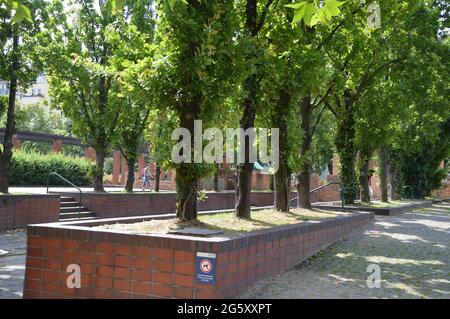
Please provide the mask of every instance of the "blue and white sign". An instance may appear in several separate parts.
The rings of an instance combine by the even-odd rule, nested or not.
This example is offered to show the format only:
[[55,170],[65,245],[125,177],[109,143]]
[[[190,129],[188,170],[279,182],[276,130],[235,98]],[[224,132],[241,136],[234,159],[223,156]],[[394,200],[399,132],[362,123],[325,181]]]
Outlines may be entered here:
[[216,263],[216,254],[214,253],[197,252],[196,257],[196,279],[197,283],[204,284],[215,285]]

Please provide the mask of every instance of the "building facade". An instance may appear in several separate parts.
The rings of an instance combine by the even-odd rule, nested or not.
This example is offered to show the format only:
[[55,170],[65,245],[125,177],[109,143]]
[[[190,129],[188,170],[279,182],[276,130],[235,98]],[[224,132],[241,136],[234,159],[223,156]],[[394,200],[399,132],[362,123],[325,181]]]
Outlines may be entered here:
[[[45,75],[42,74],[37,77],[36,82],[29,87],[25,92],[21,92],[21,91],[17,93],[17,99],[21,105],[25,105],[40,102],[42,102],[48,98],[48,83],[46,79]],[[9,95],[9,81],[0,80],[0,95]]]

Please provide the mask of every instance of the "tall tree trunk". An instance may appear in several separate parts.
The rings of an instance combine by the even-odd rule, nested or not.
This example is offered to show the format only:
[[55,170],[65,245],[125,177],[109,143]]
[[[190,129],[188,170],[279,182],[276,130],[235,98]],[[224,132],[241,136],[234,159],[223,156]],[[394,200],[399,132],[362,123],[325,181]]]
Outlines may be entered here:
[[177,217],[181,220],[192,220],[197,218],[197,179],[191,175],[192,169],[187,165],[193,165],[191,164],[181,163],[176,169],[176,175],[175,182],[176,180],[177,198]]
[[[249,163],[249,153],[251,145],[250,145],[248,136],[246,136],[244,142],[245,158],[245,162],[238,165],[237,170],[236,204],[235,211],[237,217],[249,219],[250,217],[250,204],[251,184],[253,163]],[[254,126],[257,100],[257,93],[259,84],[258,79],[257,72],[248,76],[244,81],[243,90],[245,93],[243,100],[243,115],[240,122],[240,126],[244,131],[249,128]],[[246,33],[256,41],[257,41],[258,30],[257,23],[257,0],[246,0],[246,19],[245,23]],[[245,59],[250,63],[256,56],[256,50]]]
[[274,196],[274,208],[279,211],[289,212],[289,201],[288,180],[287,171],[284,167],[282,168],[280,167],[276,173],[274,179],[274,185],[275,189]]
[[[198,177],[193,163],[180,163],[176,169],[176,179],[175,177],[177,193],[177,217],[181,220],[192,220],[197,218],[197,193]],[[194,146],[194,122],[198,115],[199,111],[199,104],[190,102],[185,104],[182,108],[180,119],[181,127],[185,128],[190,132],[191,138],[191,146]],[[185,151],[189,152],[193,160],[193,154],[192,149],[187,150],[183,149],[183,153]]]
[[[95,140],[96,148],[95,146],[96,154],[96,168],[94,180],[94,191],[99,192],[104,192],[103,178],[104,176],[104,162],[108,148],[109,141],[108,141],[105,123],[107,114],[106,114],[108,102],[108,88],[106,75],[101,74],[99,80],[98,86],[99,92],[98,99],[100,120],[97,125]],[[102,33],[102,52],[100,62],[101,66],[106,66],[108,62],[108,53],[109,49],[105,39],[104,39]]]
[[388,202],[388,174],[389,158],[389,154],[387,149],[383,147],[379,150],[379,167],[380,181],[381,197],[381,201],[384,202]]
[[357,186],[357,182],[355,166],[356,149],[355,144],[355,122],[350,92],[344,92],[344,105],[343,110],[341,107],[340,116],[338,122],[336,138],[336,146],[340,159],[340,169],[339,173],[340,177],[340,182],[344,185],[343,193],[346,204],[353,204],[356,198]]
[[274,208],[279,211],[288,212],[289,210],[289,198],[288,175],[288,157],[289,153],[287,137],[288,139],[288,122],[290,98],[290,93],[284,90],[280,94],[277,109],[280,111],[272,117],[272,123],[274,126],[279,128],[279,165],[278,169],[275,173],[274,180]]
[[[250,162],[250,149],[252,146],[249,139],[249,136],[245,136],[245,140],[240,142],[244,142],[245,161],[237,166],[237,199],[235,208],[236,216],[242,218],[250,218],[250,202],[251,186],[253,163]],[[244,113],[239,125],[244,131],[254,126],[256,108],[257,90],[257,84],[258,86],[256,75],[252,75],[245,81],[244,86],[245,91],[249,93],[244,99]]]
[[100,150],[96,150],[96,164],[94,176],[94,191],[97,192],[104,192],[103,178],[104,174],[104,167],[105,153],[103,150],[99,149]]
[[135,179],[135,170],[134,168],[136,160],[131,158],[127,159],[128,172],[126,185],[125,186],[125,191],[128,192],[133,192],[133,188]]
[[390,194],[391,200],[396,200],[400,198],[399,194],[397,192],[398,183],[397,176],[397,171],[394,165],[389,165],[389,170],[390,190]]
[[15,27],[13,27],[12,55],[12,59],[9,71],[10,83],[6,126],[3,143],[3,150],[0,151],[0,192],[4,193],[8,193],[10,180],[12,151],[13,146],[12,142],[12,138],[15,128],[15,122],[14,118],[17,87],[17,73],[19,69],[19,60],[18,56],[19,38]]
[[310,96],[308,94],[299,104],[299,110],[302,134],[301,139],[301,146],[300,150],[301,166],[300,171],[297,176],[297,181],[296,185],[297,191],[297,206],[302,208],[311,209],[310,182],[310,173],[311,171],[310,152],[312,142],[311,127],[311,122],[312,108]]
[[161,169],[160,165],[157,164],[155,170],[155,192],[159,192],[160,190],[160,183]]
[[361,202],[369,203],[370,201],[369,177],[369,166],[370,156],[365,156],[369,154],[363,154],[360,158],[361,163],[360,164],[360,173],[359,177],[360,191],[360,196]]
[[[104,162],[106,155],[107,145],[106,130],[104,126],[103,121],[99,121],[97,128],[97,134],[95,143],[96,145],[95,149],[96,151],[96,167],[94,179],[94,191],[99,192],[104,192],[103,178],[104,174]],[[106,116],[107,101],[107,97],[106,80],[105,76],[101,76],[99,82],[99,107],[100,117],[102,118]]]
[[215,165],[215,170],[213,180],[213,188],[215,192],[219,192],[219,165],[217,162]]

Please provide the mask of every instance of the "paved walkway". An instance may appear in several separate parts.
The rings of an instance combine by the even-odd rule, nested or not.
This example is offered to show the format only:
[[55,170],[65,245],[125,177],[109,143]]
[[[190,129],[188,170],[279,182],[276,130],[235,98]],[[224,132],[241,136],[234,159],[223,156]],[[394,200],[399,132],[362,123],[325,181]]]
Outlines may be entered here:
[[[450,204],[439,204],[429,208],[393,217],[377,217],[376,221],[357,233],[352,234],[349,238],[330,247],[293,269],[273,278],[260,282],[248,292],[240,297],[245,298],[450,298]],[[26,235],[24,231],[0,233],[0,299],[9,298],[21,298],[24,272]],[[378,264],[381,269],[381,288],[368,288],[366,284],[368,274],[367,266],[371,264]]]
[[26,236],[25,231],[12,231],[5,233],[0,233],[0,299],[22,298],[23,282],[25,267],[26,241]]
[[[240,298],[402,298],[450,298],[450,204],[439,204],[432,207],[392,217],[377,217],[374,223],[366,226],[363,230],[353,234],[347,239],[330,247],[293,269],[275,277],[260,282]],[[370,274],[366,268],[371,264],[378,264],[381,270],[381,288],[368,288],[366,281]]]

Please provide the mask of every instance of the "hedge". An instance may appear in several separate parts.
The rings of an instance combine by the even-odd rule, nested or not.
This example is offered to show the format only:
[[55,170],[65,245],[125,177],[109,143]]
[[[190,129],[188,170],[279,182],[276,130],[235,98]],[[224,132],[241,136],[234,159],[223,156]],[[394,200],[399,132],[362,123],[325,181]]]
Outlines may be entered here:
[[[13,152],[11,171],[11,185],[22,186],[43,186],[47,184],[47,180],[49,172],[55,172],[61,175],[76,185],[83,186],[87,186],[91,185],[91,164],[86,159],[54,153],[45,154],[34,152],[17,150]],[[69,186],[68,184],[54,176],[50,178],[50,185],[55,186]]]

